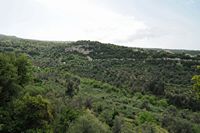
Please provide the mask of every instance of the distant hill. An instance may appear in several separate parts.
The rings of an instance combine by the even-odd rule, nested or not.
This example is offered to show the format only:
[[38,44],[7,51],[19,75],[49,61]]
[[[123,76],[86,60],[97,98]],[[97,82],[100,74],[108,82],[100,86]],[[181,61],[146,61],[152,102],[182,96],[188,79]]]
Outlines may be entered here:
[[0,34],[0,39],[17,39],[17,37],[15,36],[11,36]]
[[[179,53],[179,54],[183,53],[188,54],[193,56],[194,55],[200,55],[200,50],[190,50],[176,49],[166,49],[152,48],[142,48],[145,49],[153,50],[158,51],[163,51],[163,50],[167,52],[175,53]],[[16,36],[12,36],[1,34],[0,35],[0,39],[3,40],[1,39],[6,40],[14,40],[19,39],[24,40],[37,41],[37,42],[40,40],[26,39],[20,38]],[[53,43],[57,42],[64,43],[62,42],[69,43],[73,41],[41,41],[44,42],[55,42]]]

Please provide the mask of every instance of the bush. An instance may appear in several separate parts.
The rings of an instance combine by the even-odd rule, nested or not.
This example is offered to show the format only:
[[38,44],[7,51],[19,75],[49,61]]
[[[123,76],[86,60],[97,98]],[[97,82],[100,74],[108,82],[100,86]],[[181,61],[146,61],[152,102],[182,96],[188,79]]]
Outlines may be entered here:
[[123,124],[122,119],[118,116],[116,116],[114,120],[112,130],[113,128],[113,133],[121,133],[122,132],[122,128]]
[[67,132],[69,127],[70,123],[74,122],[78,117],[80,115],[79,111],[76,110],[70,107],[63,107],[57,117],[58,118],[56,122],[55,123],[55,127],[54,131],[57,132],[62,133]]
[[157,122],[154,116],[149,112],[140,112],[137,116],[136,121],[137,119],[138,124],[142,124],[146,122],[151,123],[156,123]]
[[168,115],[164,115],[166,116],[163,116],[162,122],[162,126],[166,128],[169,132],[176,133],[194,133],[193,126],[192,124],[184,119],[182,119]]
[[28,130],[50,130],[50,125],[53,119],[53,110],[48,100],[39,95],[38,96],[34,96],[26,95],[21,99],[16,101],[15,104],[15,110],[14,112],[15,116],[14,116],[16,124],[16,129],[15,127],[14,132],[18,131],[22,132],[26,132]]
[[165,93],[165,88],[164,84],[161,80],[157,79],[157,80],[150,81],[146,86],[146,89],[152,93],[152,94],[157,95],[164,95]]
[[138,127],[137,127],[135,131],[137,132],[135,133],[168,133],[168,131],[164,129],[157,125],[150,123],[145,123],[143,124]]
[[104,124],[99,121],[96,117],[91,114],[87,112],[82,116],[80,117],[70,126],[69,131],[69,133],[109,133],[110,131],[107,125]]

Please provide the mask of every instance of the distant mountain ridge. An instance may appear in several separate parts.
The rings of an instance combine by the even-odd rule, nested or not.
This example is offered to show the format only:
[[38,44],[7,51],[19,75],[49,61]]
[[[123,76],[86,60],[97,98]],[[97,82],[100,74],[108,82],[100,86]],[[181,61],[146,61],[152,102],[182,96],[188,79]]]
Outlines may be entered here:
[[[195,50],[179,49],[170,49],[154,48],[144,48],[142,49],[147,49],[160,51],[160,50],[162,51],[163,50],[167,52],[178,53],[183,53],[188,54],[192,56],[200,54],[200,50]],[[58,42],[66,43],[70,43],[73,41],[48,41],[42,40],[28,39],[20,38],[16,36],[10,35],[8,35],[0,34],[0,40],[11,40],[15,39],[13,40],[19,39],[26,40],[35,41],[39,42],[37,41],[46,42],[52,42],[56,43],[54,42],[60,43]],[[128,47],[131,48],[138,48],[136,47]],[[122,47],[124,47],[123,45]]]
[[16,39],[19,38],[15,36],[3,35],[5,34],[0,34],[0,39]]

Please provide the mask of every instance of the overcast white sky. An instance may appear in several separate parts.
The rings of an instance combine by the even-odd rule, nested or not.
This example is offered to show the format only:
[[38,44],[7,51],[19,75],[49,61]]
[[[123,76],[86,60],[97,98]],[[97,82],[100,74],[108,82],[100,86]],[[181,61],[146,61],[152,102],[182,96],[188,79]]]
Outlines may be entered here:
[[14,35],[19,37],[32,39],[49,40],[75,41],[78,40],[93,40],[107,43],[111,43],[133,47],[164,48],[189,49],[200,49],[200,0],[0,0],[0,34]]

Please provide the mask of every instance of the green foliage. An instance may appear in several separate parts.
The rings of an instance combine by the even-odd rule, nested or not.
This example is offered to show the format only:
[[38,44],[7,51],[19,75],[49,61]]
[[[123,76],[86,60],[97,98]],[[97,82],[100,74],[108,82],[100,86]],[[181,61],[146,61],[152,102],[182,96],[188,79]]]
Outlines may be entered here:
[[152,92],[152,94],[159,95],[164,95],[165,93],[165,88],[164,84],[161,80],[157,79],[153,79],[155,80],[149,82],[145,87],[146,90]]
[[0,53],[0,105],[2,105],[9,101],[15,96],[17,95],[20,88],[19,84],[18,86],[18,82],[17,78],[18,78],[17,72],[17,68],[14,63],[15,61],[15,56],[11,54],[6,54]]
[[[0,132],[6,133],[19,132],[42,132],[59,132],[63,133],[68,132],[102,132],[141,133],[174,133],[178,132],[189,133],[198,133],[200,130],[199,123],[200,100],[195,97],[199,89],[199,76],[193,78],[195,82],[194,89],[191,89],[193,83],[191,79],[193,75],[199,75],[200,70],[194,68],[200,64],[199,59],[200,51],[189,51],[131,48],[117,46],[110,44],[103,44],[99,42],[86,41],[70,42],[55,42],[28,40],[16,38],[8,38],[0,36],[0,98],[1,102],[0,111]],[[7,53],[12,51],[13,54]]]
[[34,85],[29,85],[25,86],[25,89],[23,91],[24,95],[26,93],[28,93],[32,96],[34,96],[42,94],[43,95],[47,93],[50,89],[46,88],[42,87],[44,86],[40,86],[36,85],[38,86]]
[[[197,97],[200,98],[200,75],[196,75],[194,76],[193,76],[192,80],[196,82],[195,83],[193,86],[193,87],[197,94]],[[197,68],[200,69],[200,67]]]
[[67,95],[71,97],[72,97],[78,92],[79,88],[80,81],[76,82],[75,82],[71,80],[69,82],[68,80],[67,87],[67,88],[65,92],[66,94]]
[[17,56],[14,54],[8,53],[10,54],[0,53],[0,98],[1,104],[4,104],[9,101],[15,96],[19,93],[21,87],[22,87],[29,82],[31,76],[30,73],[31,72],[30,68],[31,66],[27,57],[28,56],[23,55]]
[[135,131],[137,132],[135,133],[168,133],[168,131],[157,125],[150,123],[145,123],[143,124],[138,127],[137,127]]
[[195,133],[194,129],[193,128],[192,124],[184,119],[177,118],[169,115],[165,115],[167,116],[164,116],[162,122],[162,126],[166,128],[169,132],[176,133]]
[[159,100],[158,103],[159,106],[165,107],[169,106],[169,105],[166,99],[161,99],[163,100]]
[[197,75],[193,77],[193,80],[197,83],[194,84],[194,88],[197,93],[198,97],[200,97],[200,76],[198,75]]
[[21,54],[16,60],[16,64],[18,76],[18,81],[20,85],[24,85],[29,83],[28,82],[30,81],[32,75],[31,74],[31,64],[28,58],[25,54]]
[[193,128],[193,130],[195,133],[199,133],[200,131],[200,126],[198,125],[194,125]]
[[61,111],[58,116],[57,121],[59,121],[55,123],[55,131],[58,132],[62,133],[67,132],[70,125],[72,123],[79,117],[80,113],[78,110],[74,109],[71,107],[63,107],[61,110]]
[[123,124],[122,119],[121,117],[117,116],[116,116],[114,120],[114,123],[112,129],[113,129],[113,133],[121,133],[122,131]]
[[139,124],[142,124],[146,122],[149,123],[156,123],[157,122],[154,116],[150,113],[146,111],[144,112],[140,112],[137,117],[136,119]]
[[86,113],[82,116],[79,117],[76,121],[76,122],[71,125],[69,129],[69,133],[109,133],[110,131],[108,127],[104,124],[102,123],[96,118],[91,114],[87,112],[88,113]]
[[16,101],[14,107],[15,105],[15,114],[14,118],[16,119],[16,131],[20,131],[35,130],[33,131],[41,130],[45,131],[46,130],[50,130],[50,125],[49,125],[53,120],[53,109],[50,104],[48,100],[39,95],[34,97],[29,95],[25,95],[22,99]]
[[187,87],[181,86],[180,85],[181,89],[177,86],[169,86],[168,90],[165,92],[167,92],[166,95],[167,99],[168,99],[170,104],[176,105],[178,107],[182,108],[186,108],[191,109],[195,111],[199,111],[200,109],[200,102],[197,98],[196,93],[194,89],[192,89],[192,86]]

